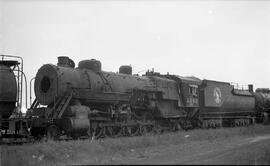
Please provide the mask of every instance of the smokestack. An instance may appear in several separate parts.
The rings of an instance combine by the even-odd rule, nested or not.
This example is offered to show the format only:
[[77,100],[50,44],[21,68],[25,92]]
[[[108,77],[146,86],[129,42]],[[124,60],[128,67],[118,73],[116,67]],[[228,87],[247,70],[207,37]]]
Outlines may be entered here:
[[75,63],[70,58],[66,56],[60,56],[58,57],[58,61],[57,65],[63,67],[69,67],[74,68],[75,67]]

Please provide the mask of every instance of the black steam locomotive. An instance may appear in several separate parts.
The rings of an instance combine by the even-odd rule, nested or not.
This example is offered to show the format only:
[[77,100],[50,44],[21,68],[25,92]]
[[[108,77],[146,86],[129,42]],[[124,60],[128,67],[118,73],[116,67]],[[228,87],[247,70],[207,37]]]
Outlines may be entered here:
[[196,127],[207,128],[213,128],[225,126],[240,126],[264,122],[262,123],[268,124],[270,105],[270,89],[258,89],[253,93],[253,86],[249,84],[248,89],[239,89],[229,83],[209,80],[201,80],[195,77],[183,77],[175,75],[165,74],[165,75],[152,71],[147,71],[144,76],[132,75],[132,66],[121,66],[118,73],[101,71],[101,62],[93,59],[80,61],[75,69],[75,63],[67,57],[58,57],[58,65],[45,64],[38,71],[35,78],[35,84],[34,88],[36,98],[29,109],[24,119],[30,135],[36,137],[46,136],[54,139],[63,136],[75,138],[84,137],[107,137],[128,136],[141,135],[139,134],[167,131],[176,131],[180,129],[191,129]]

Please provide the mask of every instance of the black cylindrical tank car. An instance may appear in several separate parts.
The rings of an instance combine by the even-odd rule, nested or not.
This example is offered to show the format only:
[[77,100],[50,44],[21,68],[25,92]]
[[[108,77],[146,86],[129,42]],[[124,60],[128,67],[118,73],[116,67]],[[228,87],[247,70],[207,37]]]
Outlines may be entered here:
[[[175,75],[166,74],[164,75],[151,71],[146,72],[144,76],[132,75],[132,66],[121,66],[118,73],[102,71],[101,62],[94,59],[81,61],[76,68],[74,62],[67,57],[58,57],[58,65],[46,64],[37,71],[35,82],[35,92],[36,98],[26,116],[31,119],[31,133],[33,136],[46,135],[51,138],[57,138],[62,134],[73,137],[88,136],[103,137],[108,136],[113,137],[121,135],[125,135],[129,136],[141,134],[148,132],[159,132],[163,130],[168,130],[175,131],[181,128],[186,129],[198,126],[203,127],[236,126],[253,124],[256,113],[254,93],[251,85],[249,90],[242,90],[236,89],[230,83],[206,80],[201,80],[195,77],[183,77]],[[46,107],[38,107],[42,105]]]
[[22,136],[26,128],[26,121],[24,120],[20,111],[21,107],[21,102],[22,86],[21,77],[23,73],[22,68],[22,58],[17,56],[5,55],[0,55],[0,141],[3,138],[12,137],[16,136],[17,138]]
[[12,113],[13,112],[16,105],[17,95],[17,85],[15,76],[11,67],[17,64],[19,62],[15,61],[0,61],[0,117],[1,117],[5,119],[9,118]]

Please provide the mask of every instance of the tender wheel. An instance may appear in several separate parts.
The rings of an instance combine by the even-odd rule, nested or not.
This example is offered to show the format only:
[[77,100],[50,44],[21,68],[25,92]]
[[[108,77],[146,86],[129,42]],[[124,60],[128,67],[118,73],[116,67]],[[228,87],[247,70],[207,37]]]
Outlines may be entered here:
[[60,136],[60,130],[56,125],[52,125],[48,127],[47,130],[47,139],[50,140],[58,140]]
[[162,134],[163,132],[162,128],[159,124],[155,124],[154,126],[154,130],[153,128],[155,134]]
[[141,135],[149,134],[153,133],[154,129],[154,126],[150,124],[148,125],[141,125],[140,127],[140,131]]

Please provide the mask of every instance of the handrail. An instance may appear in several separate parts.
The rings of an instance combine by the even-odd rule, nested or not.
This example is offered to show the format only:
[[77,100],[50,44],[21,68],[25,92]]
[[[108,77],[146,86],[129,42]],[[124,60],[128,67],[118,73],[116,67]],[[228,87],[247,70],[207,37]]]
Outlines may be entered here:
[[32,104],[32,82],[35,78],[34,76],[30,81],[30,107]]
[[248,85],[242,85],[237,83],[231,82],[229,83],[235,88],[233,89],[242,90],[249,90],[249,89]]
[[16,71],[21,72],[22,76],[23,75],[25,83],[25,98],[26,96],[25,101],[25,103],[26,109],[28,104],[27,103],[27,81],[26,76],[24,72],[20,70],[13,70]]

